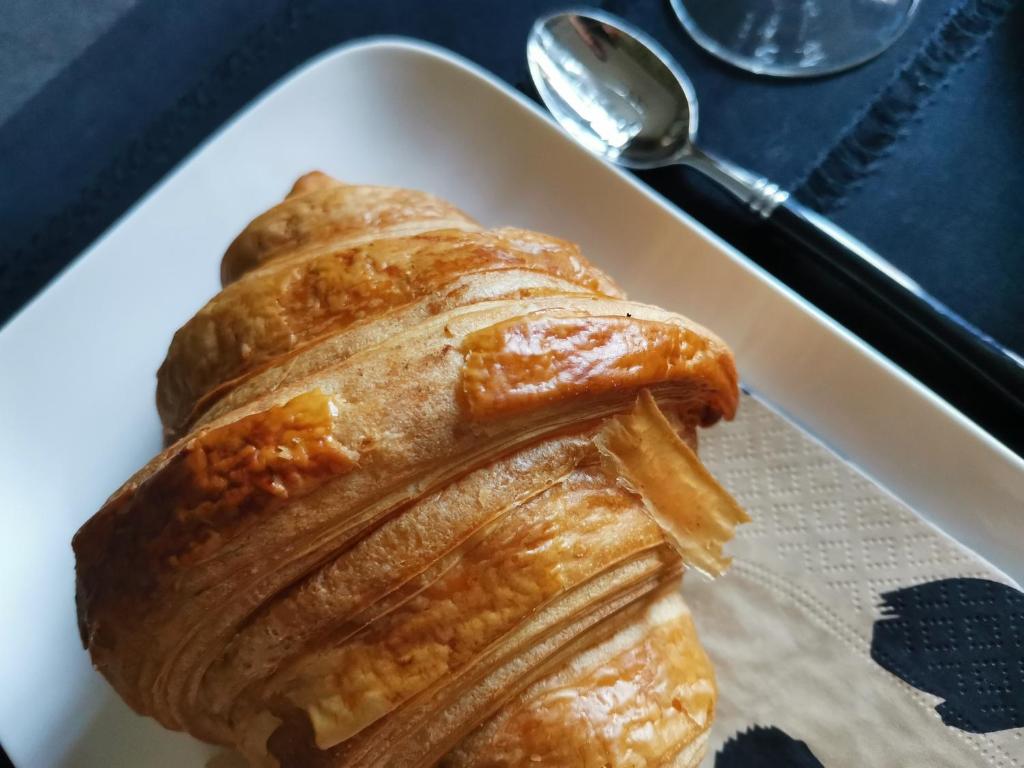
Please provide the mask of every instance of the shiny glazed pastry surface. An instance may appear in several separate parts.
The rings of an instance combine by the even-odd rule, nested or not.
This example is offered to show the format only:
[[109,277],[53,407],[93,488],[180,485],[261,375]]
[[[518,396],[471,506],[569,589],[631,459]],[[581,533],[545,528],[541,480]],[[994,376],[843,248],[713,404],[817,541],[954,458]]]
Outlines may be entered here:
[[259,766],[690,766],[699,763],[714,714],[715,680],[678,587],[686,568],[717,576],[729,565],[721,547],[746,517],[696,458],[696,430],[732,417],[739,397],[732,355],[713,334],[680,315],[631,301],[571,243],[520,229],[487,230],[445,201],[417,191],[347,185],[316,172],[300,179],[284,202],[254,220],[230,246],[221,265],[225,288],[176,333],[158,376],[157,399],[169,446],[118,490],[76,535],[78,625],[95,664],[131,707],[168,726],[231,747]]

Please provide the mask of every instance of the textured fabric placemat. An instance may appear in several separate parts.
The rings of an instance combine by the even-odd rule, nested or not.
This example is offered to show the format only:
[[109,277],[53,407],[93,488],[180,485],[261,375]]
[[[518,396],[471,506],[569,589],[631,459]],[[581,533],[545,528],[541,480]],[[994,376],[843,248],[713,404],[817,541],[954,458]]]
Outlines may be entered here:
[[701,454],[707,466],[748,510],[754,522],[741,528],[729,549],[735,560],[729,574],[713,583],[689,573],[682,589],[717,670],[720,704],[707,764],[723,768],[743,766],[864,766],[882,768],[993,766],[1011,768],[1024,765],[1024,596],[1004,575],[939,531],[813,439],[753,397],[744,396],[737,420],[702,433]]
[[[1024,206],[1011,204],[1024,186],[1024,45],[1024,4],[1016,0],[974,0],[956,6],[898,69],[795,187],[806,203],[859,233],[946,305],[962,308],[978,327],[990,329],[1007,345],[1024,354],[1024,306],[1015,297],[1024,292]],[[888,225],[864,227],[870,217],[882,218]]]

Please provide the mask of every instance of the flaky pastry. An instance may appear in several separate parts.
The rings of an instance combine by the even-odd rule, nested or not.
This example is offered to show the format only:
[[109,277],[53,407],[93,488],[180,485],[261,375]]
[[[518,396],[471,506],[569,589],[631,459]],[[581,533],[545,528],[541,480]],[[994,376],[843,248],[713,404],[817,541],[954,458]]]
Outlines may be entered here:
[[170,445],[112,496],[74,537],[81,636],[97,667],[135,711],[246,755],[254,765],[287,766],[693,766],[703,754],[717,699],[713,673],[679,589],[681,574],[692,567],[714,577],[729,564],[721,549],[745,515],[696,458],[697,429],[733,416],[739,395],[732,354],[714,334],[678,314],[625,299],[620,289],[568,242],[518,228],[486,229],[440,198],[411,190],[347,185],[316,172],[301,178],[285,201],[254,220],[230,246],[222,263],[223,290],[176,333],[158,376],[157,403]]

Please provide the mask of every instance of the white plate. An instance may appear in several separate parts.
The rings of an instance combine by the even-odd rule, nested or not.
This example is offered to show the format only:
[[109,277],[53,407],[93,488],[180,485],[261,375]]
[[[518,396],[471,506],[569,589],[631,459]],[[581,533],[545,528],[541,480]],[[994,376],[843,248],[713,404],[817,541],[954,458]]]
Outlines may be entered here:
[[422,188],[449,199],[487,223],[527,226],[577,241],[635,297],[678,310],[715,329],[732,345],[747,385],[948,533],[1020,581],[1024,575],[1024,463],[950,407],[649,189],[580,150],[528,102],[497,79],[445,51],[410,41],[379,39],[328,52],[276,86],[202,146],[0,333],[0,486],[4,531],[0,546],[0,603],[5,629],[0,656],[0,740],[18,766],[202,766],[206,747],[131,714],[92,670],[79,644],[74,618],[71,535],[117,486],[160,447],[159,425],[153,404],[154,375],[172,333],[216,290],[219,255],[245,222],[280,198],[296,175],[318,167],[347,180]]

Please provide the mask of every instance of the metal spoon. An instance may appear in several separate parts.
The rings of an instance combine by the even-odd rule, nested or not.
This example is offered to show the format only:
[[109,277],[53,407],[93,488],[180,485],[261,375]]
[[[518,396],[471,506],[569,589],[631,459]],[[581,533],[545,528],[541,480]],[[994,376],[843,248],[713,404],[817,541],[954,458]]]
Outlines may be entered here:
[[528,38],[527,57],[534,83],[553,116],[572,137],[596,154],[624,167],[643,170],[677,164],[686,165],[705,173],[761,215],[768,216],[789,194],[764,178],[707,153],[696,145],[698,114],[696,94],[688,77],[659,45],[619,19],[597,12],[552,15],[536,22]]
[[875,297],[896,322],[911,325],[918,336],[913,340],[944,360],[955,357],[985,388],[977,393],[1002,398],[1018,416],[1024,413],[1024,362],[931,297],[914,281],[856,239],[819,214],[803,206],[772,181],[700,149],[696,143],[698,120],[697,100],[692,84],[676,62],[654,41],[615,16],[590,10],[556,14],[540,18],[533,26],[527,41],[527,60],[538,93],[562,128],[582,145],[610,162],[633,169],[649,169],[676,164],[696,169],[730,192],[777,234],[801,246],[840,271],[855,288]]

